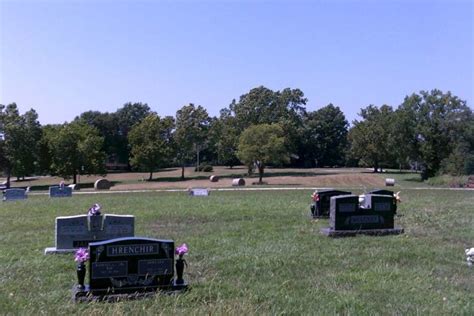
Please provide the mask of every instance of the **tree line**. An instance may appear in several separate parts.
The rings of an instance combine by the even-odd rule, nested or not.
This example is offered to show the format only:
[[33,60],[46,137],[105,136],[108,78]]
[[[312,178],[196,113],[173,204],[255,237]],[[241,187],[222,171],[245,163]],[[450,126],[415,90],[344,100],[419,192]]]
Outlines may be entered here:
[[406,96],[403,103],[394,108],[388,105],[369,105],[360,111],[359,118],[350,125],[340,107],[330,104],[315,111],[306,111],[307,99],[301,90],[288,88],[276,92],[262,86],[250,90],[221,110],[219,117],[211,117],[202,105],[188,104],[179,109],[175,116],[161,116],[144,103],[127,103],[114,112],[86,111],[68,123],[41,126],[34,108],[20,115],[16,104],[0,105],[0,166],[7,178],[8,186],[11,175],[20,179],[30,175],[50,174],[72,179],[75,184],[79,174],[105,174],[109,166],[121,166],[128,170],[145,171],[149,173],[149,181],[157,169],[171,166],[180,167],[183,180],[185,166],[222,165],[232,167],[241,163],[258,172],[261,180],[266,166],[322,167],[349,166],[371,167],[376,172],[383,168],[414,168],[421,171],[423,179],[442,173],[458,174],[472,174],[474,170],[474,116],[466,102],[448,92],[444,94],[441,90],[422,91]]

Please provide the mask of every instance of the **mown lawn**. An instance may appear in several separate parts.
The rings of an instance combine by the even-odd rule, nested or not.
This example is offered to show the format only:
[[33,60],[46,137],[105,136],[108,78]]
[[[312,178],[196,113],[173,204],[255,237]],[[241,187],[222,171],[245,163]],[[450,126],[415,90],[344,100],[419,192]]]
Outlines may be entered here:
[[[0,314],[62,314],[81,313],[93,315],[148,314],[321,314],[474,314],[474,269],[469,269],[465,263],[464,248],[474,247],[474,191],[403,190],[397,224],[405,228],[406,233],[400,236],[362,237],[331,239],[320,234],[318,229],[328,225],[328,220],[311,221],[308,216],[310,191],[214,192],[207,198],[189,197],[182,193],[148,193],[77,195],[69,199],[50,199],[46,196],[30,196],[27,201],[0,203]],[[44,247],[54,246],[54,221],[57,216],[84,214],[90,205],[97,202],[101,204],[105,213],[136,215],[136,236],[172,239],[178,244],[186,242],[190,248],[185,276],[192,286],[190,291],[181,295],[159,295],[150,299],[112,303],[75,304],[71,300],[71,289],[76,280],[75,264],[71,255],[43,256]]]

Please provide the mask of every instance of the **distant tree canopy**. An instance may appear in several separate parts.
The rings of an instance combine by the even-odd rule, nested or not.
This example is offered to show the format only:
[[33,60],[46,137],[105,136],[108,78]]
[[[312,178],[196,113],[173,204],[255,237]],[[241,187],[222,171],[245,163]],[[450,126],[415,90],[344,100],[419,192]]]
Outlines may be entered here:
[[169,160],[172,152],[172,131],[174,127],[174,119],[171,117],[166,117],[162,119],[156,114],[152,113],[147,116],[143,121],[135,125],[129,133],[128,135],[131,148],[131,162],[132,166],[140,170],[145,170],[149,172],[149,176],[148,180],[152,180],[154,170],[169,164]]
[[77,182],[77,175],[82,174],[105,174],[105,154],[102,150],[103,144],[103,137],[101,137],[97,129],[88,125],[75,122],[58,127],[54,132],[47,134],[47,141],[51,158],[51,172],[67,179],[72,178],[75,185]]
[[269,164],[281,164],[289,162],[289,153],[285,145],[285,141],[284,132],[280,125],[276,124],[260,124],[258,125],[253,125],[244,130],[239,139],[237,155],[242,162],[248,166],[253,164],[258,169],[259,175],[259,183],[262,183],[263,176],[265,167]]
[[18,178],[23,178],[27,175],[35,173],[36,163],[38,159],[39,143],[42,133],[37,113],[32,109],[20,115],[16,104],[12,103],[7,106],[0,105],[0,133],[2,137],[0,141],[0,162],[1,168],[7,173],[7,186],[10,186],[10,176],[14,175]]
[[315,111],[307,111],[306,105],[308,101],[300,89],[287,88],[276,91],[258,85],[221,110],[219,117],[211,117],[203,106],[190,103],[178,110],[175,117],[161,117],[152,111],[146,103],[128,102],[114,112],[87,111],[76,117],[72,123],[40,126],[37,113],[32,109],[20,115],[16,104],[0,105],[0,167],[7,176],[8,184],[12,175],[21,178],[34,174],[54,174],[75,179],[78,174],[105,173],[105,165],[147,171],[151,180],[156,169],[171,166],[180,166],[182,180],[186,166],[195,165],[198,171],[200,164],[217,164],[232,167],[241,163],[259,168],[260,180],[268,164],[301,167],[356,165],[370,167],[377,171],[381,168],[398,168],[415,167],[421,169],[424,179],[443,173],[457,175],[474,173],[474,120],[472,111],[464,101],[448,92],[438,90],[422,91],[408,95],[398,107],[370,105],[360,110],[360,118],[349,125],[341,109],[331,103]]
[[199,161],[198,163],[199,152],[206,146],[207,134],[209,130],[210,118],[206,110],[202,106],[198,105],[197,108],[193,103],[182,107],[176,114],[176,128],[174,136],[174,140],[177,160],[182,168],[181,178],[184,179],[184,169],[186,162],[193,160],[196,156],[196,166],[198,167]]

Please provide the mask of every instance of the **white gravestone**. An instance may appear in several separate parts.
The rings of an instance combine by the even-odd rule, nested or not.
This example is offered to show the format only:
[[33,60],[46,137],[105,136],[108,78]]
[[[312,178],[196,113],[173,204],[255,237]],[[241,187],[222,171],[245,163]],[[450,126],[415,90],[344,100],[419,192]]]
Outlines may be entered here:
[[209,189],[205,188],[193,188],[189,190],[189,195],[192,196],[209,196],[210,192]]

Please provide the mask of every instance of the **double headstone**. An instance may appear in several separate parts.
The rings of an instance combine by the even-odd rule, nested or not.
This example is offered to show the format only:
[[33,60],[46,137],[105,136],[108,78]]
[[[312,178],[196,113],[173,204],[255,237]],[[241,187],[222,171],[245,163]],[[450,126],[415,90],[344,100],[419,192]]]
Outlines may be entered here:
[[3,201],[7,201],[22,200],[27,198],[26,190],[25,189],[17,188],[14,188],[10,189],[6,189],[4,192]]
[[360,205],[359,202],[359,197],[355,195],[351,195],[335,196],[331,198],[330,207],[330,227],[321,229],[323,233],[329,236],[336,236],[353,235],[358,233],[379,235],[390,234],[400,234],[404,229],[394,226],[394,219],[396,212],[396,201],[393,196],[385,195],[366,194]]
[[50,247],[45,249],[45,254],[72,252],[81,247],[87,247],[90,242],[100,241],[124,237],[134,237],[134,215],[120,215],[106,214],[92,216],[84,215],[56,217],[55,240],[55,247]]
[[97,299],[118,298],[123,295],[138,296],[158,290],[182,290],[188,287],[186,283],[177,285],[174,281],[174,256],[175,250],[173,241],[133,237],[135,238],[122,238],[99,242],[89,243],[89,250],[90,258],[88,267],[89,273],[89,284],[82,289],[75,287],[74,296],[75,301]]
[[72,195],[72,188],[68,186],[52,186],[50,187],[49,188],[49,195],[51,198],[62,197],[71,197]]

